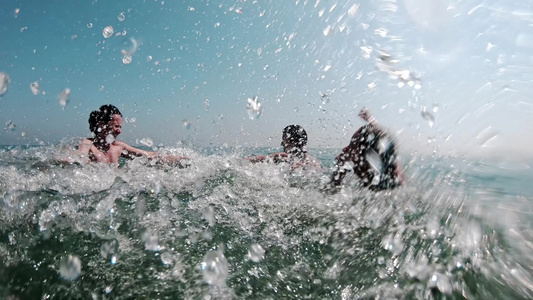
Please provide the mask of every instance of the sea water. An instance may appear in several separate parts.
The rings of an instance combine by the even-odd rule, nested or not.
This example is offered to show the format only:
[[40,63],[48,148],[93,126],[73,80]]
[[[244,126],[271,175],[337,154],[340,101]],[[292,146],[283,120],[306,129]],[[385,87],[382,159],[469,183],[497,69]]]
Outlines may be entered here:
[[338,149],[310,149],[323,164],[323,171],[290,170],[289,166],[264,163],[252,164],[242,158],[248,155],[265,153],[276,149],[179,148],[157,150],[190,156],[190,160],[182,167],[156,164],[142,158],[124,162],[120,168],[94,163],[83,165],[58,163],[57,158],[65,153],[65,146],[3,147],[0,153],[0,297],[10,299],[529,299],[533,297],[533,229],[533,196],[531,164],[506,164],[490,161],[410,155],[402,157],[407,179],[405,185],[392,191],[372,192],[358,187],[356,177],[347,177],[343,188],[335,194],[323,190]]

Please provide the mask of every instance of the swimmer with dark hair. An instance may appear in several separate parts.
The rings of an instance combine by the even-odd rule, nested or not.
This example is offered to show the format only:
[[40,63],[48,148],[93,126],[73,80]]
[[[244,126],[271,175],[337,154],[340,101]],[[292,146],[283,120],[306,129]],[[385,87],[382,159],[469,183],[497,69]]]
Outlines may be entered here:
[[244,159],[254,163],[267,161],[271,161],[275,163],[289,163],[292,169],[303,167],[312,167],[319,170],[321,167],[319,161],[315,158],[307,153],[306,144],[307,146],[307,134],[303,127],[299,125],[290,125],[283,128],[281,145],[283,148],[283,152],[272,153],[267,155],[248,157]]
[[374,190],[379,190],[392,189],[401,185],[405,180],[403,172],[398,162],[395,142],[385,129],[381,127],[367,109],[363,108],[359,114],[360,117],[368,123],[357,130],[352,137],[349,145],[343,149],[341,153],[336,157],[336,164],[335,169],[332,175],[330,185],[337,188],[341,186],[343,180],[348,172],[353,171],[359,178],[362,186]]
[[164,155],[157,152],[147,151],[133,147],[124,142],[116,140],[119,134],[120,136],[122,125],[122,115],[118,108],[112,105],[102,105],[98,110],[91,112],[89,119],[89,130],[93,133],[93,137],[84,139],[81,142],[78,149],[82,154],[84,162],[103,162],[119,165],[119,158],[123,158],[132,159],[136,157],[143,157],[160,162],[177,163],[183,159],[188,159],[184,157],[169,155]]

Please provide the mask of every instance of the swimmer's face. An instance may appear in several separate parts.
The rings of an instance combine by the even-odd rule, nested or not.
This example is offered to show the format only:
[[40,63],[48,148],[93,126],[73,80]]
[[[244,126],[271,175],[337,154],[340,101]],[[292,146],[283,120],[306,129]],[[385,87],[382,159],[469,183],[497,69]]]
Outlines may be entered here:
[[109,132],[116,138],[121,132],[122,124],[122,118],[120,115],[116,114],[115,113],[112,117],[112,119],[108,124],[109,128]]
[[112,135],[115,139],[121,132],[122,122],[122,118],[119,114],[114,114],[112,117],[111,121],[110,121],[106,124],[101,124],[103,125],[99,128],[102,136],[107,137],[108,135]]

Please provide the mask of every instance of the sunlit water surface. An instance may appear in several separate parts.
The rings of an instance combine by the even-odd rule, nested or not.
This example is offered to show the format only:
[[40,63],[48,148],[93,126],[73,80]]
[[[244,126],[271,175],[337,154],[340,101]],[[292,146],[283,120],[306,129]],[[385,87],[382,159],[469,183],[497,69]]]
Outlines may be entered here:
[[4,148],[0,154],[0,271],[0,296],[24,299],[108,298],[119,299],[143,298],[148,299],[280,299],[299,298],[322,299],[462,299],[526,299],[532,297],[533,263],[530,253],[533,249],[531,188],[520,182],[531,182],[532,172],[525,166],[507,166],[462,160],[413,157],[404,158],[408,180],[406,185],[393,191],[375,193],[359,189],[351,177],[341,192],[330,194],[321,190],[333,160],[335,150],[312,151],[324,164],[323,172],[291,172],[286,165],[250,164],[241,156],[264,152],[270,149],[204,149],[196,152],[188,149],[168,149],[192,157],[186,167],[155,165],[142,159],[126,162],[119,170],[102,164],[64,165],[54,163],[54,158],[65,149],[54,146]]

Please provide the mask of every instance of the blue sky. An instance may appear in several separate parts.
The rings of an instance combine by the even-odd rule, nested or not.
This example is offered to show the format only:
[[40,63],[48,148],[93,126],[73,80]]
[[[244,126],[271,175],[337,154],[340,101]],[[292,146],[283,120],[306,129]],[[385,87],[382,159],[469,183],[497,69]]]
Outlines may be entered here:
[[[531,78],[533,67],[533,8],[528,1],[468,1],[424,1],[420,0],[376,1],[199,1],[18,1],[10,0],[0,2],[0,71],[8,74],[11,82],[6,93],[0,96],[0,124],[7,128],[0,131],[0,144],[56,143],[63,139],[89,136],[88,114],[103,104],[112,103],[119,107],[126,119],[121,139],[136,146],[145,137],[171,148],[181,141],[201,146],[210,145],[279,146],[281,129],[288,124],[301,124],[308,130],[310,147],[341,147],[347,144],[352,133],[363,124],[356,115],[362,106],[368,107],[380,121],[397,135],[404,151],[436,152],[444,154],[452,152],[529,155],[533,149],[531,138],[533,104]],[[248,98],[255,97],[261,102],[262,114],[251,120],[247,110]],[[58,96],[67,87],[71,92],[67,106],[60,106]],[[135,50],[130,64],[123,64],[123,53]],[[101,32],[107,26],[113,26],[114,34],[106,39]],[[39,95],[32,94],[30,83],[39,82]]]

